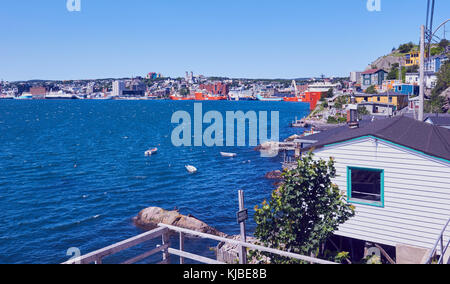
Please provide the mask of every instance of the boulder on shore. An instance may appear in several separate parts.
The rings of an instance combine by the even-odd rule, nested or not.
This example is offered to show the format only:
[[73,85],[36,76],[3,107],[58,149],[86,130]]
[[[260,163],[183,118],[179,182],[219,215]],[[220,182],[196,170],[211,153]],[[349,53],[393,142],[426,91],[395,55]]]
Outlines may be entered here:
[[138,216],[134,218],[134,221],[137,226],[147,230],[151,230],[156,228],[160,223],[170,225],[203,233],[211,234],[217,236],[223,237],[227,237],[227,234],[221,232],[201,221],[194,217],[190,215],[186,216],[179,213],[178,210],[168,211],[161,208],[155,207],[149,207],[139,212]]
[[282,179],[282,172],[278,170],[274,171],[273,171],[266,174],[265,177],[267,179],[274,179],[278,180]]

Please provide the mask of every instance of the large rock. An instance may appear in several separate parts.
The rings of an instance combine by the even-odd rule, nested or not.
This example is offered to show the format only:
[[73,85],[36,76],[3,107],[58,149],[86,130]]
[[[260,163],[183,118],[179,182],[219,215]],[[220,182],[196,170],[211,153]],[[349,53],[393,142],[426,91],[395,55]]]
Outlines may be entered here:
[[181,214],[176,210],[172,211],[168,211],[161,208],[155,207],[151,207],[143,210],[133,219],[136,225],[147,230],[150,230],[156,228],[158,224],[162,223],[168,225],[179,227],[191,230],[198,232],[210,234],[222,237],[227,237],[226,234],[219,231],[194,217],[190,215],[186,216]]
[[282,179],[282,175],[283,173],[281,171],[277,170],[275,171],[273,171],[266,174],[265,177],[267,179],[273,179],[278,180]]

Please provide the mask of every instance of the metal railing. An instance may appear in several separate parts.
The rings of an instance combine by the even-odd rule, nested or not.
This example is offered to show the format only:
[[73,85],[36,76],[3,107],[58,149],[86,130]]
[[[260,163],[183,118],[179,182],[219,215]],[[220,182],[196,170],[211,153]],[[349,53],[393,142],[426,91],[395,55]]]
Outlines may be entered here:
[[[239,246],[250,249],[265,252],[303,261],[313,264],[336,264],[336,263],[311,257],[301,255],[265,247],[253,244],[225,238],[169,225],[159,224],[158,228],[130,239],[121,242],[77,258],[74,258],[62,264],[102,264],[104,258],[157,238],[162,237],[162,245],[158,246],[152,250],[123,262],[123,264],[133,264],[144,260],[158,253],[163,252],[163,260],[159,264],[170,264],[170,255],[180,256],[180,264],[184,264],[186,258],[204,264],[226,264],[212,259],[184,251],[185,247],[184,244],[185,236],[192,236]],[[171,233],[178,233],[180,245],[178,250],[171,248],[169,240]]]
[[440,255],[438,261],[437,259],[437,264],[444,264],[444,260],[446,256],[447,251],[450,245],[450,238],[446,245],[444,240],[447,229],[449,229],[450,223],[450,218],[444,227],[436,243],[431,252],[428,261],[425,263],[430,264],[432,264],[435,259],[435,258],[438,254],[438,253],[440,249]]

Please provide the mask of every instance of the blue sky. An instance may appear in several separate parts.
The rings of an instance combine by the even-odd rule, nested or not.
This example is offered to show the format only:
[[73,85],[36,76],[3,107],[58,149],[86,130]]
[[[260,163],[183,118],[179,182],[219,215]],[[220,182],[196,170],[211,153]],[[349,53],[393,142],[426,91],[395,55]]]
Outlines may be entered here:
[[[366,0],[226,0],[81,0],[82,12],[67,12],[65,0],[2,0],[0,11],[0,79],[8,80],[51,79],[85,79],[140,76],[152,71],[168,76],[184,76],[184,70],[209,76],[219,76],[255,78],[292,78],[318,76],[322,74],[329,76],[347,76],[350,71],[363,69],[378,57],[391,51],[392,47],[411,41],[418,42],[420,25],[425,23],[426,0],[381,0],[382,12],[369,12],[366,8]],[[450,0],[437,0],[435,25],[449,18]]]

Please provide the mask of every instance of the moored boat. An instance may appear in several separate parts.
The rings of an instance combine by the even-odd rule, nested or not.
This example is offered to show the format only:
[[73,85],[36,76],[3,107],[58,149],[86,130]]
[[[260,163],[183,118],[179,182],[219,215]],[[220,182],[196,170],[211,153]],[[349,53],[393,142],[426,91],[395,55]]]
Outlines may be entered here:
[[228,157],[232,158],[237,156],[237,154],[235,153],[230,153],[222,152],[220,153],[222,157]]
[[148,149],[145,153],[145,156],[148,157],[149,157],[157,153],[158,152],[158,148],[154,148],[149,150]]
[[189,173],[195,173],[199,170],[195,167],[190,165],[186,165],[185,167]]

